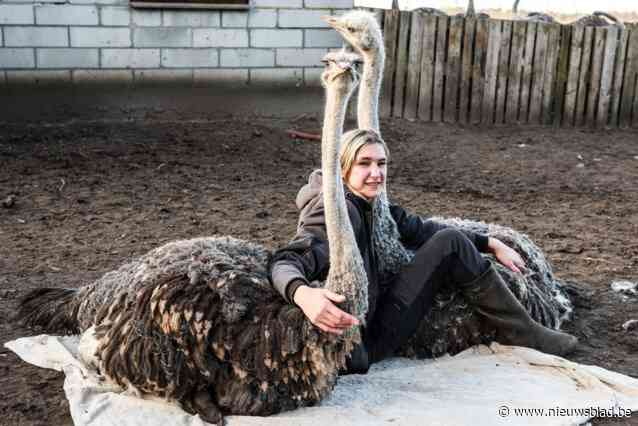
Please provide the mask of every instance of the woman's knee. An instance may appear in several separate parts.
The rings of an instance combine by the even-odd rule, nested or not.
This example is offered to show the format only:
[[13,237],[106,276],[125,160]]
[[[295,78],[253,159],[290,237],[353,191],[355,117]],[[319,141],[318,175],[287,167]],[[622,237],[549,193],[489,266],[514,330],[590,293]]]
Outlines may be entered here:
[[452,250],[454,251],[461,247],[472,244],[468,237],[461,231],[455,228],[446,228],[435,233],[432,238],[431,242],[439,247],[440,250],[447,251]]

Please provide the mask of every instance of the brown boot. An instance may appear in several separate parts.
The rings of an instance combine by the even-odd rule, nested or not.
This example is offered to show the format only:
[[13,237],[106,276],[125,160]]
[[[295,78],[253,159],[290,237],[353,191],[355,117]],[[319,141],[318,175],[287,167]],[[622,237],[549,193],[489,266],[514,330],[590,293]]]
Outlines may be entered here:
[[577,342],[577,338],[569,334],[553,330],[542,325],[533,320],[525,309],[509,289],[493,266],[473,282],[460,286],[465,297],[469,299],[479,313],[498,329],[496,340],[500,343],[509,345],[530,347],[545,353],[562,356],[574,351]]

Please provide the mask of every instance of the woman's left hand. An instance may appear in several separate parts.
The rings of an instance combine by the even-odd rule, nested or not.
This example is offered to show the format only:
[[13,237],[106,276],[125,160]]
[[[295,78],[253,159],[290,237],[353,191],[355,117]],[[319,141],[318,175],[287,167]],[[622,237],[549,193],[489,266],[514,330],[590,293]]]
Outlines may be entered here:
[[521,273],[521,271],[526,269],[524,261],[517,252],[496,238],[489,237],[488,246],[491,251],[499,262],[514,272]]

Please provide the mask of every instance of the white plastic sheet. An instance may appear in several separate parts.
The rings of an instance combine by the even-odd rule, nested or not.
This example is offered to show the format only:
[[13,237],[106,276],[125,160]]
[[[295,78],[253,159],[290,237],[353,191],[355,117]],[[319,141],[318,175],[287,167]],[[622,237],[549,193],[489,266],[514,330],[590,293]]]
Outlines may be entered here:
[[[422,424],[451,426],[458,425],[579,425],[591,418],[586,411],[579,413],[567,410],[609,410],[638,410],[638,380],[594,366],[583,365],[528,349],[494,344],[470,349],[456,356],[430,360],[393,359],[373,366],[367,375],[341,376],[332,394],[320,406],[301,409],[266,418],[241,416],[226,417],[226,424],[230,426],[253,425],[375,425],[379,424],[406,425]],[[170,424],[176,426],[198,426],[207,424],[198,417],[186,414],[176,405],[155,399],[141,399],[106,384],[78,360],[79,337],[42,336],[14,340],[4,344],[24,360],[41,367],[64,371],[66,377],[64,387],[71,409],[71,414],[76,425],[107,426],[132,426],[154,424]],[[519,409],[544,409],[545,413],[521,413]]]

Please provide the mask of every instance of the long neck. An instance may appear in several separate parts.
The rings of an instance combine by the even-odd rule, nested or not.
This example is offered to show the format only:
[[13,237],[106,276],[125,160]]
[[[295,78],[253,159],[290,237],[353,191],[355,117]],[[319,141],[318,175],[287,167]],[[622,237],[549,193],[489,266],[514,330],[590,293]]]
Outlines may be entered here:
[[380,43],[378,49],[374,49],[369,52],[364,53],[364,65],[359,89],[357,110],[358,126],[361,129],[371,129],[380,133],[378,110],[378,104],[385,58],[384,44]]
[[354,234],[348,215],[339,162],[339,149],[348,97],[339,95],[336,90],[329,85],[326,90],[326,101],[322,139],[322,168],[323,192],[327,233],[328,237],[331,269],[341,269],[339,265],[344,264],[350,251],[349,247],[356,246]]

